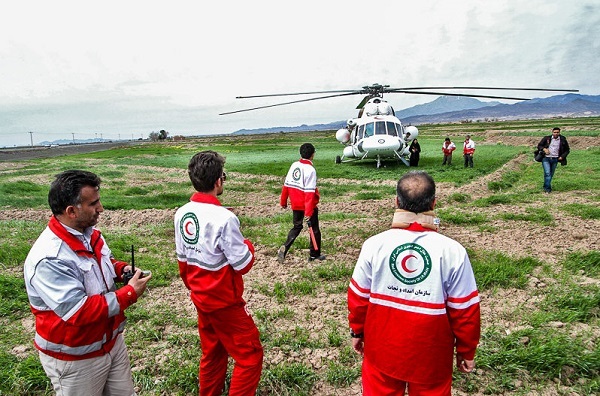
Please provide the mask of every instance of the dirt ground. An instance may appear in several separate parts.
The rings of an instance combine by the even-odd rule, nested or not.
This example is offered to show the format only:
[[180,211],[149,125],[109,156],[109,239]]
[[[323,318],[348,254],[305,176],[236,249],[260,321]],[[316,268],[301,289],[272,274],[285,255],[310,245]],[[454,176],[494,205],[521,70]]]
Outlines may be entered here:
[[[584,220],[557,210],[552,212],[555,217],[556,227],[540,225],[517,221],[494,220],[489,225],[496,231],[490,232],[481,231],[475,226],[461,226],[442,223],[440,232],[460,242],[466,247],[477,250],[499,251],[513,257],[534,256],[554,266],[570,251],[600,251],[600,220]],[[246,289],[245,296],[251,311],[261,309],[269,310],[274,302],[256,290],[253,285],[278,282],[285,283],[298,276],[299,271],[310,267],[305,252],[291,251],[283,266],[276,261],[276,247],[256,245],[256,267],[245,276]],[[533,306],[532,290],[548,287],[554,280],[545,278],[543,273],[535,273],[530,278],[528,290],[483,292],[481,298],[483,328],[500,325],[508,334],[524,325],[516,321],[511,313],[518,307]],[[325,325],[324,317],[346,326],[345,295],[321,293],[313,297],[292,297],[289,303],[298,318],[311,318],[301,324],[309,331],[322,329]],[[384,228],[390,223],[393,210],[393,196],[389,199],[360,201],[319,204],[321,212],[358,212],[366,214],[370,220],[360,225],[372,234]],[[140,211],[117,210],[103,212],[99,226],[103,230],[126,228],[172,220],[175,210],[148,209]],[[447,183],[438,183],[438,200],[443,202],[454,193],[469,194],[473,200],[493,194],[486,188],[490,181],[499,180],[505,171],[517,169],[520,163],[533,161],[532,155],[524,154],[505,164],[502,168],[459,189]],[[267,365],[290,361],[309,363],[317,370],[323,368],[324,362],[338,358],[338,348],[313,350],[308,349],[289,356],[274,348],[264,357]],[[263,194],[253,193],[246,201],[253,204],[234,208],[236,214],[251,217],[264,217],[282,213],[272,195],[267,192]],[[182,282],[174,282],[172,287],[152,290],[156,300],[173,302],[172,306],[184,315],[195,315]],[[531,207],[548,207],[571,203],[594,204],[595,200],[581,192],[554,192],[540,197]],[[46,220],[50,213],[45,210],[0,210],[0,219]],[[538,140],[534,138],[519,138],[490,134],[478,144],[508,144],[534,146]],[[335,389],[320,381],[313,390],[312,395],[360,395],[360,383],[344,389]],[[493,219],[499,212],[524,212],[523,206],[495,205],[487,208],[472,208],[473,213],[482,213]],[[572,150],[600,146],[600,138],[574,137],[569,139]],[[353,262],[358,255],[358,249],[352,248],[329,256],[327,260]],[[560,385],[551,384],[540,395],[550,396],[569,393],[568,389],[559,390]],[[580,282],[599,284],[598,280],[581,275]],[[345,245],[343,239],[332,241],[338,248]],[[0,163],[0,169],[9,169],[11,162]],[[548,243],[558,236],[563,243]],[[322,221],[322,229],[334,225]],[[383,212],[389,212],[389,217],[380,218]],[[543,172],[540,165],[540,190]],[[599,330],[595,328],[596,337],[600,337]],[[559,168],[555,177],[561,177]],[[455,395],[463,394],[454,390]],[[290,323],[291,328],[297,324]]]

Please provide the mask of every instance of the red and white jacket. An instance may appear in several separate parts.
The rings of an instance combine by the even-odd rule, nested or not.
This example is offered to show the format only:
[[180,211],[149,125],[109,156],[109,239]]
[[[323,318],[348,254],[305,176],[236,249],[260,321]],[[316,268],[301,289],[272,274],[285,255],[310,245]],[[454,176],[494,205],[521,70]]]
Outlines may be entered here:
[[242,296],[244,288],[242,275],[250,271],[254,262],[254,245],[242,236],[239,221],[235,214],[222,206],[217,198],[209,194],[197,192],[191,197],[191,201],[177,210],[174,221],[176,251],[180,275],[185,285],[191,292],[191,298],[196,307],[204,313],[239,304],[246,304]]
[[442,150],[445,156],[446,155],[450,155],[456,148],[455,144],[452,142],[444,142],[442,146]]
[[438,383],[449,379],[452,375],[454,359],[454,349],[466,359],[473,359],[480,336],[480,311],[478,291],[469,259],[465,249],[457,242],[434,231],[423,228],[420,224],[413,223],[406,229],[391,229],[367,239],[364,243],[351,279],[348,291],[349,325],[354,333],[364,333],[364,359],[380,371],[390,376],[407,382],[422,383]]
[[463,154],[470,154],[468,155],[474,154],[475,148],[475,142],[471,139],[467,140],[463,143]]
[[[47,227],[37,239],[25,260],[24,271],[25,284],[31,308],[36,320],[36,332],[34,341],[36,348],[48,355],[61,360],[78,360],[101,356],[111,351],[117,335],[123,331],[125,323],[124,309],[137,301],[136,291],[129,285],[116,289],[115,278],[120,281],[123,269],[128,264],[113,259],[112,254],[100,232],[92,226],[85,231],[85,235],[71,228],[67,228],[53,216]],[[84,239],[89,242],[89,248],[83,243]]]
[[317,186],[317,178],[316,171],[313,166],[311,161],[307,159],[302,159],[293,163],[290,168],[285,179],[280,198],[280,205],[284,207],[287,206],[288,196],[291,203],[292,210],[303,210],[306,217],[311,217],[320,200],[320,196]]

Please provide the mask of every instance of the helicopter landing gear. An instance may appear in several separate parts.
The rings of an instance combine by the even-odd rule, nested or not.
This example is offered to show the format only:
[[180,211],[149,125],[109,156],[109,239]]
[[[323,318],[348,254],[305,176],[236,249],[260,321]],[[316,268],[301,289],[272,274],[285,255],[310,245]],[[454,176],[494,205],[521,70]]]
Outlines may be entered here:
[[335,161],[336,164],[340,164],[342,161],[341,162],[341,158],[338,154],[338,156],[336,156]]
[[381,162],[380,156],[377,156],[377,169],[381,168],[382,165]]

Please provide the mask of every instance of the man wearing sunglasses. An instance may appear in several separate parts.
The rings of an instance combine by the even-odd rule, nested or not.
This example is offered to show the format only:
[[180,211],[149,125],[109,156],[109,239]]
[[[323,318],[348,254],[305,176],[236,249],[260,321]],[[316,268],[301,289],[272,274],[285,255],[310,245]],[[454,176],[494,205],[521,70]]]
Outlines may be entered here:
[[242,276],[251,270],[255,257],[253,244],[241,234],[239,220],[234,213],[222,206],[218,198],[223,192],[226,175],[223,170],[225,158],[213,151],[202,151],[193,156],[188,165],[188,173],[196,192],[192,195],[191,200],[176,212],[174,222],[176,251],[180,275],[198,312],[198,326],[202,352],[199,371],[199,395],[220,395],[224,389],[229,355],[235,362],[229,389],[229,395],[252,395],[256,393],[262,369],[263,349],[259,339],[259,332],[246,307],[246,303],[242,296],[244,288]]

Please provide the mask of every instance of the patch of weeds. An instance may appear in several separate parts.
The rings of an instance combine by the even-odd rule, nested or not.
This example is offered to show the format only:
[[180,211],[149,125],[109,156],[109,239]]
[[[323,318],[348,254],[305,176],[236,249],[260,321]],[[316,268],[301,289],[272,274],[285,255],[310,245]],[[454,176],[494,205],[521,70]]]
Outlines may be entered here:
[[483,225],[479,225],[478,230],[482,233],[495,233],[498,229],[498,227],[496,227],[489,225],[481,224]]
[[278,303],[282,303],[286,301],[287,297],[287,293],[285,285],[281,282],[274,282],[272,289],[269,284],[261,283],[256,286],[257,290],[264,295],[271,297],[275,297]]
[[326,320],[326,324],[328,325],[329,329],[327,333],[328,345],[334,347],[339,347],[347,340],[347,336],[340,334],[339,324],[332,320]]
[[359,200],[377,200],[385,198],[389,196],[389,193],[385,193],[378,191],[369,191],[367,192],[360,192],[355,195],[354,199]]
[[568,254],[563,264],[566,269],[573,273],[577,273],[582,270],[586,276],[594,277],[598,277],[600,274],[600,252],[596,251],[592,251],[585,253],[581,253],[577,252]]
[[580,285],[572,284],[567,287],[557,287],[547,293],[540,306],[545,318],[556,321],[571,323],[575,322],[590,323],[595,319],[600,318],[600,287],[593,285]]
[[583,219],[600,219],[600,208],[595,205],[590,205],[574,203],[570,204],[561,205],[559,208],[564,211],[574,216],[579,217]]
[[517,213],[502,213],[498,216],[502,219],[507,220],[526,221],[533,222],[540,225],[551,226],[555,226],[555,221],[553,216],[546,209],[536,208],[531,208],[529,207],[525,209],[526,213],[525,214]]
[[268,311],[264,309],[259,309],[254,311],[253,315],[257,320],[264,321],[270,321],[280,319],[291,319],[295,316],[295,312],[288,307],[284,307],[283,309],[278,310],[274,312]]
[[540,261],[531,257],[517,258],[510,257],[498,252],[479,252],[475,255],[470,257],[479,289],[484,290],[496,287],[524,289],[528,280],[527,276],[532,272],[534,268],[541,265]]
[[501,195],[492,195],[488,197],[478,199],[473,202],[473,205],[479,207],[487,207],[495,205],[504,204],[511,204],[517,201],[514,195],[508,194]]
[[463,224],[468,225],[476,225],[488,222],[487,216],[480,213],[476,213],[460,212],[453,209],[444,210],[446,209],[438,211],[437,213],[442,222],[445,222],[459,225]]
[[43,207],[48,205],[47,200],[48,187],[40,185],[27,181],[16,181],[12,182],[8,182],[0,183],[0,207],[5,207],[21,209]]
[[322,343],[317,340],[311,339],[311,332],[308,330],[297,325],[293,330],[282,331],[278,334],[273,336],[271,342],[271,346],[275,347],[279,347],[285,350],[297,351],[305,348],[309,348],[313,349],[322,347]]
[[48,222],[41,222],[18,220],[10,220],[6,221],[0,221],[0,234],[2,237],[0,240],[0,267],[17,268],[22,269],[23,264],[28,253],[32,245],[46,226]]
[[340,387],[346,387],[350,385],[358,379],[361,375],[361,367],[350,367],[346,366],[334,361],[330,361],[328,364],[327,370],[325,374],[325,378],[328,383],[335,386]]
[[497,192],[502,190],[506,190],[512,188],[515,183],[519,181],[521,177],[520,172],[510,171],[512,172],[507,172],[503,174],[500,181],[493,181],[489,182],[487,187],[491,191]]
[[317,277],[320,279],[328,281],[349,280],[352,275],[354,267],[349,267],[341,263],[328,263],[317,267],[313,270]]
[[[522,373],[529,373],[532,383],[557,379],[564,384],[570,385],[577,383],[582,386],[590,379],[597,378],[600,367],[600,350],[589,351],[580,338],[575,338],[553,331],[548,331],[542,328],[517,331],[506,335],[498,328],[490,328],[482,334],[482,340],[477,355],[478,366],[483,368],[491,373],[492,384],[487,384],[495,389],[495,393],[513,390],[515,377],[530,380]],[[513,380],[507,381],[511,376]]]
[[451,202],[462,203],[466,203],[471,201],[471,197],[469,194],[459,193],[453,193],[448,197],[448,201]]
[[269,367],[263,370],[259,387],[259,393],[269,395],[292,396],[308,396],[315,383],[318,379],[318,375],[307,365],[298,363],[283,363],[278,365]]
[[8,275],[0,274],[0,316],[10,318],[13,320],[21,319],[24,315],[29,313],[29,304],[27,295],[25,289],[24,281],[22,277],[18,277]]
[[6,352],[0,350],[0,366],[3,368],[0,371],[0,395],[40,395],[49,394],[52,388],[51,384],[42,367],[37,356],[30,355],[24,359],[20,359]]
[[[181,362],[177,359],[169,360],[168,365],[161,371],[169,374],[162,379],[160,386],[164,393],[161,394],[172,394],[173,390],[177,390],[179,394],[184,394],[186,395],[198,393],[198,360]],[[148,391],[155,389],[156,375],[151,375],[145,381]],[[143,380],[139,375],[135,377],[139,381]]]
[[316,290],[319,284],[315,281],[300,280],[302,281],[293,281],[286,284],[286,288],[289,290],[290,294],[302,296],[310,295],[314,295]]

